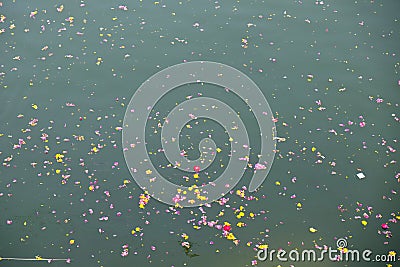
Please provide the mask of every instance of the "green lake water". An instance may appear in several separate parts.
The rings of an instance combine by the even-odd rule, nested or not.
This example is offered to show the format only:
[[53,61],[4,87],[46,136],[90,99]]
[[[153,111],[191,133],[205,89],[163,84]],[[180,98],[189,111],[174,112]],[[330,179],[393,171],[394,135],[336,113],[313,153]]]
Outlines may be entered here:
[[[336,238],[346,238],[350,249],[370,249],[377,255],[399,250],[399,156],[400,34],[399,1],[161,1],[44,1],[0,0],[0,92],[0,257],[33,258],[37,255],[47,258],[71,258],[70,266],[249,266],[256,260],[257,245],[268,244],[270,249],[301,250],[327,246],[336,247]],[[203,60],[224,63],[248,75],[262,90],[275,116],[277,135],[287,140],[278,143],[274,164],[262,187],[252,194],[244,190],[245,199],[237,194],[251,179],[250,167],[232,192],[224,197],[230,200],[224,205],[212,203],[211,207],[178,209],[151,199],[143,209],[139,208],[139,197],[143,192],[132,178],[125,163],[121,145],[121,130],[126,107],[137,88],[148,78],[163,69],[178,63]],[[199,93],[222,100],[239,112],[249,133],[251,146],[250,163],[254,164],[260,148],[258,124],[244,102],[216,85],[183,85],[169,93],[154,106],[146,128],[149,137],[147,146],[156,165],[167,166],[161,151],[158,125],[174,106]],[[196,146],[209,133],[222,150],[206,174],[200,173],[200,183],[218,177],[229,160],[228,137],[221,126],[211,120],[197,119],[181,131],[181,146],[193,160],[199,156]],[[280,262],[275,259],[274,263],[258,261],[257,266],[387,266],[377,262]],[[225,238],[222,231],[199,223],[204,215],[207,221],[229,222],[239,245]],[[171,182],[184,183],[183,174],[172,168],[162,168],[162,172]],[[2,260],[0,266],[42,266],[47,262],[23,262]],[[192,252],[198,257],[189,257],[181,245],[183,233],[188,234]],[[129,256],[121,257],[124,244],[129,245]],[[66,266],[65,262],[52,262],[50,266]],[[241,205],[244,213],[241,219],[237,210]],[[358,179],[357,173],[365,174],[365,179]],[[99,187],[90,191],[91,182]],[[56,153],[64,156],[58,163]],[[390,226],[385,233],[382,224]],[[40,138],[48,134],[46,143]],[[137,226],[141,230],[131,234]]]

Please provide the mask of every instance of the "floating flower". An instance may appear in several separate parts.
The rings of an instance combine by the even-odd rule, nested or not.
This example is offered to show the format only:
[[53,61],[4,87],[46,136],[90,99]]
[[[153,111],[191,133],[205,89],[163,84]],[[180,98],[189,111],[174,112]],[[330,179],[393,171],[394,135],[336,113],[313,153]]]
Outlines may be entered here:
[[236,238],[233,233],[228,233],[230,234],[227,234],[226,238],[229,240],[235,240]]
[[191,246],[189,242],[185,241],[186,242],[182,242],[181,245],[183,247],[187,249],[190,249]]
[[121,252],[121,256],[124,257],[128,256],[129,252],[129,246],[126,244],[122,246],[123,251]]
[[231,231],[231,225],[227,223],[225,223],[224,227],[223,225],[223,230],[227,232]]
[[57,7],[57,11],[60,13],[63,11],[64,7],[63,5],[59,5],[61,6]]
[[139,206],[141,209],[145,209],[144,208],[147,204],[150,198],[150,197],[147,193],[146,191],[145,193],[140,195],[139,198]]
[[55,156],[56,159],[58,163],[62,163],[63,161],[64,155],[59,153],[58,152]]
[[256,171],[257,170],[265,170],[266,168],[266,166],[262,164],[258,163],[256,163],[254,167]]
[[186,240],[190,237],[185,233],[184,233],[180,236]]
[[196,173],[200,172],[201,169],[199,165],[198,167],[197,165],[193,167],[193,169]]

